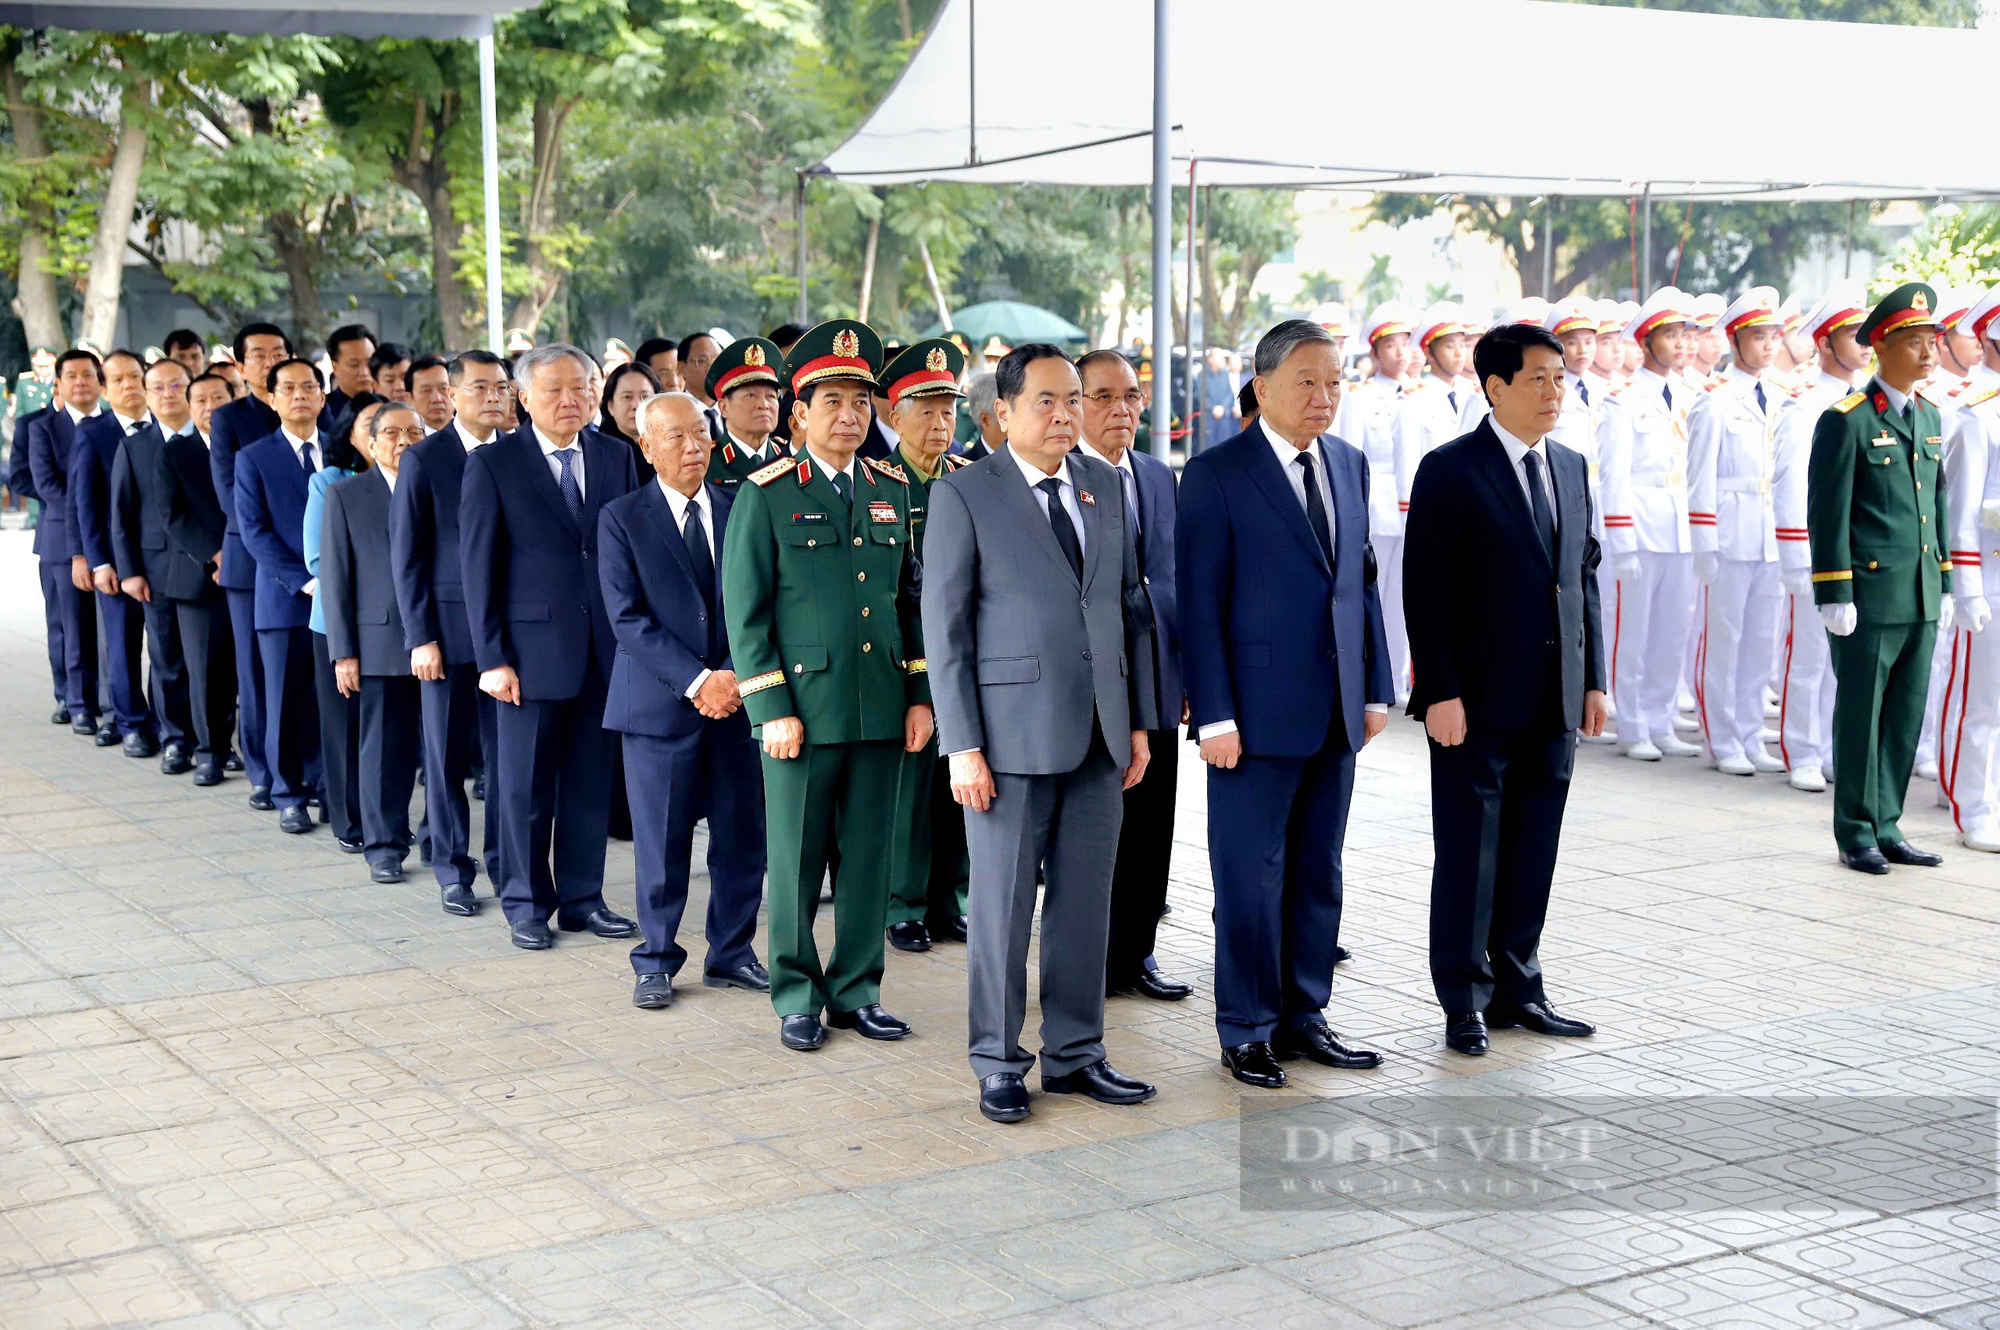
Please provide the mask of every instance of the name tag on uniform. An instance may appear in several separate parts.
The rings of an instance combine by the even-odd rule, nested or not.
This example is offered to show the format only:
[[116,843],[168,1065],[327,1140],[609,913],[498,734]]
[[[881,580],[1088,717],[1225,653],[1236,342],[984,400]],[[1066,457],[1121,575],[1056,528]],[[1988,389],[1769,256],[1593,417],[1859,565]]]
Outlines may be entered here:
[[1928,436],[1925,441],[1931,444],[1940,444],[1942,440],[1940,436]]
[[792,514],[792,524],[824,523],[830,520],[827,514],[818,512]]
[[1880,447],[1885,446],[1895,446],[1898,441],[1887,433],[1884,434],[1870,441],[1872,446]]
[[877,500],[869,503],[869,513],[872,522],[883,524],[896,524],[900,522],[900,518],[893,502]]
[[1095,500],[1091,493],[1080,488],[1076,491],[1081,502],[1090,506],[1095,506]]

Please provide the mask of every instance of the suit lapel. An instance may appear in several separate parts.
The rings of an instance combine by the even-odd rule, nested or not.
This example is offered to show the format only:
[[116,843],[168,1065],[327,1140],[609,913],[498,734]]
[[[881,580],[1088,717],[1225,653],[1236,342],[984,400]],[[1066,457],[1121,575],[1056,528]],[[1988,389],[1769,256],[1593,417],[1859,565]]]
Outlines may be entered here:
[[[549,460],[542,452],[540,442],[530,426],[514,435],[518,445],[527,455],[523,462],[529,472],[528,481],[563,526],[581,542],[582,530],[577,519],[570,514],[554,476]],[[576,446],[581,449],[580,440]]]
[[1024,522],[1034,534],[1030,538],[1066,577],[1075,580],[1075,576],[1055,537],[1050,521],[1017,464],[1011,458],[1004,464],[996,467],[990,472],[995,490],[1002,502],[1013,509],[1018,520]]
[[[1064,458],[1070,481],[1076,487],[1078,507],[1083,519],[1085,540],[1084,565],[1081,587],[1087,589],[1093,584],[1103,560],[1105,547],[1109,539],[1107,519],[1104,512],[1106,502],[1122,502],[1122,496],[1117,494],[1103,495],[1088,487],[1090,478],[1079,461],[1072,456]],[[1091,502],[1085,500],[1085,494],[1090,494]]]
[[[1528,499],[1523,492],[1505,448],[1487,421],[1483,421],[1479,428],[1475,455],[1479,464],[1476,472],[1500,508],[1512,517],[1520,533],[1547,563],[1551,558],[1534,526]],[[1558,539],[1561,524],[1558,520]]]
[[[1250,476],[1279,517],[1280,523],[1330,577],[1332,571],[1307,519],[1303,508],[1272,448],[1270,438],[1259,424],[1257,428],[1258,439],[1263,446],[1253,449],[1249,464]],[[1325,456],[1325,447],[1322,443],[1322,461]],[[1344,513],[1341,517],[1343,526],[1346,520]],[[1334,488],[1329,476],[1329,489]]]
[[683,575],[692,584],[694,580],[694,572],[687,552],[685,539],[673,521],[671,507],[663,492],[655,485],[649,485],[642,511],[655,539],[666,550]]

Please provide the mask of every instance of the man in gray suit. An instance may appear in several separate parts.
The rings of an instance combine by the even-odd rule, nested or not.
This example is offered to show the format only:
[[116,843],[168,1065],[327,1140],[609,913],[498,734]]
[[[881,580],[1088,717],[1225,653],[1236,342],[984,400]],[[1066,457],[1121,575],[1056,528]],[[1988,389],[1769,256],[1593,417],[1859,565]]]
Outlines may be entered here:
[[1148,762],[1147,732],[1158,724],[1150,670],[1149,620],[1116,474],[1102,462],[1072,453],[1081,424],[1081,384],[1069,359],[1053,345],[1029,344],[1012,350],[997,367],[997,412],[1008,446],[939,480],[930,493],[922,613],[941,751],[949,755],[952,796],[965,807],[970,861],[968,965],[970,1062],[980,1081],[980,1111],[996,1122],[1018,1122],[1030,1112],[1024,1075],[1035,1060],[1019,1047],[1038,866],[1045,867],[1041,968],[1043,1089],[1120,1105],[1145,1102],[1156,1090],[1111,1068],[1103,1046],[1104,973],[1110,892],[1122,812],[1121,792],[1140,781]]

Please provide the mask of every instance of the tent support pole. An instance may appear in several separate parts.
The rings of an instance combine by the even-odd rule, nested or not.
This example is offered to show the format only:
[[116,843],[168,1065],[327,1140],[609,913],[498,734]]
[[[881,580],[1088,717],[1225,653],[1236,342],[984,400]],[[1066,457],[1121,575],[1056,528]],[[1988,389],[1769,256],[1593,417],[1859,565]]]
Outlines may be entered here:
[[797,237],[796,266],[796,291],[794,313],[794,321],[802,325],[808,321],[806,205],[807,173],[802,169],[795,172],[795,217]]
[[1557,199],[1552,196],[1545,199],[1541,240],[1542,258],[1541,293],[1545,299],[1553,299],[1553,267],[1554,235],[1553,216]]
[[1168,10],[1170,0],[1154,0],[1152,171],[1152,339],[1153,391],[1150,441],[1152,452],[1165,458],[1171,448],[1171,346],[1173,338],[1171,311],[1171,214]]
[[[495,37],[490,25],[477,42],[479,72],[483,173],[486,307],[489,345],[494,354],[504,354],[502,274],[495,64]],[[456,333],[448,329],[445,334],[448,340]]]
[[1196,272],[1196,220],[1198,208],[1197,163],[1191,154],[1188,185],[1187,256],[1184,353],[1185,357],[1184,390],[1185,405],[1183,418],[1187,433],[1185,441],[1188,455],[1192,456],[1195,436],[1197,352],[1194,340],[1193,325],[1197,299]]
[[1637,286],[1633,298],[1642,303],[1648,297],[1653,263],[1652,238],[1652,209],[1650,195],[1650,181],[1644,187],[1641,197],[1642,227],[1641,266]]

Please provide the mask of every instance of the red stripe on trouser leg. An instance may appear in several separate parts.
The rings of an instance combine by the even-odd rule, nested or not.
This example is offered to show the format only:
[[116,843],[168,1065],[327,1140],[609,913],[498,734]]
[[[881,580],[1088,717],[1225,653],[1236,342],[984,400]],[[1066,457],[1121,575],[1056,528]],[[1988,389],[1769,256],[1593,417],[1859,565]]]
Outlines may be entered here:
[[1716,757],[1711,733],[1706,704],[1706,677],[1709,637],[1710,588],[1704,585],[1701,592],[1701,635],[1697,648],[1693,683],[1701,731],[1711,760]]
[[1793,603],[1798,597],[1789,595],[1786,599],[1786,629],[1783,672],[1780,693],[1780,714],[1778,726],[1780,757],[1789,773],[1792,765],[1785,736],[1788,720],[1790,684],[1795,636],[1795,607]]

